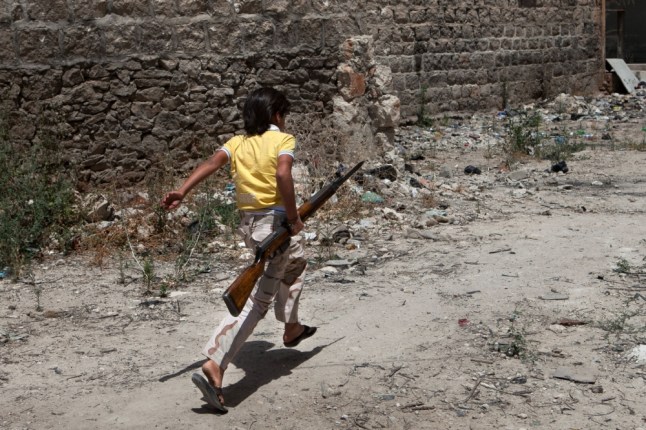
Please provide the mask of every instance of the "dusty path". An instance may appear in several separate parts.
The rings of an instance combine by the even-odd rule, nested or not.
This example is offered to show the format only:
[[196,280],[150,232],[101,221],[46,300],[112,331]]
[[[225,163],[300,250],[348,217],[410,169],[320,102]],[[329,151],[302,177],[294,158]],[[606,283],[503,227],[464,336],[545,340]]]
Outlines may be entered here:
[[[213,276],[236,274],[236,266],[201,256],[213,266],[173,298],[159,300],[142,297],[140,282],[118,285],[119,271],[116,263],[97,269],[81,258],[47,261],[36,271],[36,281],[42,283],[41,303],[46,312],[35,312],[36,298],[31,285],[0,280],[0,328],[13,337],[0,347],[0,429],[180,429],[335,429],[339,428],[448,429],[547,429],[646,428],[646,369],[627,358],[629,351],[646,338],[646,290],[643,276],[615,273],[618,261],[626,261],[634,271],[643,272],[646,249],[646,172],[646,152],[595,150],[576,154],[569,175],[544,174],[545,162],[531,161],[520,167],[529,171],[527,193],[513,193],[518,187],[491,170],[482,175],[484,202],[456,201],[455,206],[475,214],[470,224],[434,226],[439,241],[406,238],[406,224],[386,223],[376,231],[352,227],[360,234],[362,246],[339,256],[360,261],[362,268],[310,272],[302,303],[304,321],[319,326],[318,334],[294,350],[281,347],[281,327],[269,314],[226,374],[225,393],[231,412],[220,417],[205,409],[189,377],[203,358],[198,354],[212,327],[226,309],[217,294],[231,279],[213,283]],[[594,384],[552,378],[557,367],[592,373]],[[497,351],[510,343],[523,359]],[[587,323],[573,326],[553,324],[565,318]],[[566,300],[543,300],[559,292]]]

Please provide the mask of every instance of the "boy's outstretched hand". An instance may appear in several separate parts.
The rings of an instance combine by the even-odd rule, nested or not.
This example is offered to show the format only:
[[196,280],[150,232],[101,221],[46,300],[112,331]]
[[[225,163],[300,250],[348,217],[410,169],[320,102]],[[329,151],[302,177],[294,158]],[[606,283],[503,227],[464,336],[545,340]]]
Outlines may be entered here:
[[182,193],[178,191],[171,191],[166,194],[162,199],[161,204],[165,209],[170,210],[174,209],[179,206],[184,197]]

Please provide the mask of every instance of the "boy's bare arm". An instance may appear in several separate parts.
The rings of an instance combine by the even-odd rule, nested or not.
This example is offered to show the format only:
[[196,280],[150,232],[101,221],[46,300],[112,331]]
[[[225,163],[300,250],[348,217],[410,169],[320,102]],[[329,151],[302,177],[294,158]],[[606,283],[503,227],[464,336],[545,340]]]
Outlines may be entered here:
[[293,158],[289,155],[280,155],[278,159],[276,174],[277,185],[284,204],[291,234],[294,235],[301,231],[304,227],[297,210],[292,173]]
[[215,154],[203,163],[198,166],[184,183],[178,190],[172,191],[166,194],[162,200],[162,206],[167,209],[172,209],[176,208],[190,191],[203,180],[212,174],[228,162],[228,154],[224,151],[217,151]]

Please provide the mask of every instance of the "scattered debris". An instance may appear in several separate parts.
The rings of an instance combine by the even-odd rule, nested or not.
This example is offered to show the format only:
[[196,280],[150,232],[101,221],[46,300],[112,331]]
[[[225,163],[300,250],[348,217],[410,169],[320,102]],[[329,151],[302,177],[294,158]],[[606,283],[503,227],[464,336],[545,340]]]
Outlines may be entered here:
[[326,382],[322,381],[320,385],[321,387],[321,393],[322,397],[326,399],[331,397],[335,397],[341,395],[341,391],[337,389],[332,389]]
[[566,162],[565,161],[561,161],[557,163],[556,163],[551,166],[551,172],[557,173],[560,172],[564,173],[568,173],[569,169]]
[[481,169],[477,167],[472,165],[469,165],[465,167],[464,172],[467,175],[479,175],[482,173]]
[[552,376],[552,378],[569,380],[578,383],[593,384],[596,382],[597,378],[592,371],[586,368],[558,367]]
[[382,203],[384,202],[384,198],[375,193],[371,191],[367,191],[369,192],[365,192],[361,197],[362,202],[374,203]]
[[639,364],[646,364],[646,345],[639,345],[635,347],[634,347],[628,355],[629,359],[636,361]]
[[559,325],[566,326],[574,326],[585,325],[589,323],[585,321],[569,319],[565,318],[558,321],[554,323]]
[[569,296],[565,294],[561,293],[553,292],[549,292],[539,296],[540,299],[548,301],[553,300],[568,300]]

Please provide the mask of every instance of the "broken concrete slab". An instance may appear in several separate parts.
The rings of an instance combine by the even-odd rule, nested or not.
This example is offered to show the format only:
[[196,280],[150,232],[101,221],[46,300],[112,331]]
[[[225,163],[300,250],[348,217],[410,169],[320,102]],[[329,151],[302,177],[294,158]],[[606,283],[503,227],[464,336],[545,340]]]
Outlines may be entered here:
[[639,80],[628,66],[623,59],[618,59],[605,59],[615,73],[628,93],[633,93],[639,83]]
[[593,384],[596,383],[597,378],[591,369],[586,368],[558,367],[552,376],[554,378],[568,380],[579,383]]
[[634,74],[639,81],[645,81],[646,83],[646,64],[637,64],[633,63],[631,64],[627,64],[627,65]]

